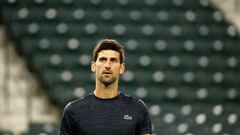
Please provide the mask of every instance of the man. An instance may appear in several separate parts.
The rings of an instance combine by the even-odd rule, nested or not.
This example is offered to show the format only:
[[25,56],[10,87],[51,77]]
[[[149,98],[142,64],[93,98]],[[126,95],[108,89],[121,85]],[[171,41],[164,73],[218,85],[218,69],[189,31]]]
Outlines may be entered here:
[[124,61],[124,52],[123,47],[120,43],[115,40],[111,39],[102,39],[96,46],[93,52],[93,60],[91,64],[91,69],[95,74],[96,81],[95,86],[94,92],[82,98],[75,101],[71,102],[65,107],[62,119],[60,128],[59,135],[150,135],[152,132],[151,123],[146,105],[144,104],[142,100],[129,96],[119,92],[118,88],[119,76],[124,73],[125,66]]

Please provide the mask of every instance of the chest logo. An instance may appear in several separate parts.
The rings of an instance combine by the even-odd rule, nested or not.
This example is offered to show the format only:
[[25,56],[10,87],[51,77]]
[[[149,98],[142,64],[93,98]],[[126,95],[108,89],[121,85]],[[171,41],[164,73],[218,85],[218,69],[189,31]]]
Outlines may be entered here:
[[127,114],[126,115],[125,114],[123,118],[126,120],[132,120],[132,116],[131,116]]

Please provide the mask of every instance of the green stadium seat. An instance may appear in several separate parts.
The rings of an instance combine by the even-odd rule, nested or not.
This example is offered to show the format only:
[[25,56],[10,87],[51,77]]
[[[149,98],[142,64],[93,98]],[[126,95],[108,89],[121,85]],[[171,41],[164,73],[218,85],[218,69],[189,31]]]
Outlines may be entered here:
[[32,134],[38,135],[43,134],[48,135],[52,135],[57,134],[57,125],[54,123],[30,123],[29,130],[29,132],[25,134],[28,135],[34,135]]

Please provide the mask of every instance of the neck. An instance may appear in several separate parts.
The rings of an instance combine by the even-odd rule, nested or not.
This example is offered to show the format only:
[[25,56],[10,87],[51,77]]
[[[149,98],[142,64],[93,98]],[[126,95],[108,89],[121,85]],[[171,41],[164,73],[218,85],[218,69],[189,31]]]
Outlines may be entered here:
[[114,83],[107,86],[106,86],[103,84],[99,82],[96,82],[96,87],[94,91],[94,94],[96,97],[106,99],[116,97],[118,94],[118,85],[117,81],[115,82]]

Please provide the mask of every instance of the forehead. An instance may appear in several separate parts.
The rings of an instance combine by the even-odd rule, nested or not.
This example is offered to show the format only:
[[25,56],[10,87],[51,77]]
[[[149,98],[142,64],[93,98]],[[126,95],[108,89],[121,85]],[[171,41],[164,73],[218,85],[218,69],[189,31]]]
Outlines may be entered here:
[[112,50],[101,50],[98,54],[98,58],[104,57],[107,58],[119,58],[120,54],[119,52]]

